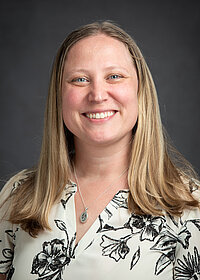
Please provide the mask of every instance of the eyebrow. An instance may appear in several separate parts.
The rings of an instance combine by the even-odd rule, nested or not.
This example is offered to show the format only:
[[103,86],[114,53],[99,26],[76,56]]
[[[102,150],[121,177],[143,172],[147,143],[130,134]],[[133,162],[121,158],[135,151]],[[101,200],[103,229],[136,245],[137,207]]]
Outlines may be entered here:
[[[118,71],[122,70],[127,72],[128,75],[128,72],[126,68],[122,66],[112,65],[110,66],[108,66],[102,69],[108,71],[114,70]],[[77,73],[82,73],[80,72],[88,73],[88,75],[90,71],[88,69],[82,68],[76,68],[78,69],[74,68],[76,69],[72,69],[70,72],[66,71],[66,75],[70,75],[69,76],[74,74]]]
[[66,71],[67,76],[68,75],[71,75],[75,73],[86,72],[84,73],[89,73],[89,70],[82,68],[78,68],[76,69],[72,69],[70,72]]
[[127,71],[127,69],[125,67],[116,65],[112,65],[112,66],[105,67],[105,70],[113,70],[115,69],[118,70],[116,69],[121,70]]

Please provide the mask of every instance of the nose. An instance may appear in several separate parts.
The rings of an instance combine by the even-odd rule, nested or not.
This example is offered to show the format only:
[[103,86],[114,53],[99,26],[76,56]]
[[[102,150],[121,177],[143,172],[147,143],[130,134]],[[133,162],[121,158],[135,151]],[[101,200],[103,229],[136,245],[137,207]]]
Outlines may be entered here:
[[91,83],[90,91],[88,97],[89,102],[100,103],[104,102],[105,101],[106,101],[108,96],[107,95],[106,87],[105,86],[104,81],[97,80],[99,81],[93,81],[92,85]]

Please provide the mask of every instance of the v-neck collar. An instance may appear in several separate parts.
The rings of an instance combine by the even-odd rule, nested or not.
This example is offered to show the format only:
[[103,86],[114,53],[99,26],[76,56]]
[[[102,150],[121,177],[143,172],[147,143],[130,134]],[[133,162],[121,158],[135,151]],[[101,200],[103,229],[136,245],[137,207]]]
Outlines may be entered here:
[[[119,207],[128,209],[127,203],[129,191],[128,189],[122,189],[117,192],[113,197],[94,222],[91,226],[79,241],[76,245],[76,251],[75,253],[76,257],[84,251],[95,239],[100,231],[102,231],[105,226],[108,222],[108,221],[111,222],[117,211]],[[65,199],[62,199],[61,202],[66,207],[69,199],[71,200],[72,204],[68,207],[67,211],[71,218],[71,223],[73,223],[69,226],[73,226],[73,229],[75,233],[76,231],[76,221],[75,198],[75,194],[77,191],[77,184],[70,180],[68,185],[66,186],[65,191]]]

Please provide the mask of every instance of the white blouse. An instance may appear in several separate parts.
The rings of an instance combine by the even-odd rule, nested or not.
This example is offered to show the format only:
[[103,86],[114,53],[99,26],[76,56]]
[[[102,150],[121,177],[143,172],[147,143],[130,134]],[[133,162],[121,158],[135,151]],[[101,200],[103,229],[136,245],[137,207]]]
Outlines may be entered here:
[[[112,199],[80,241],[75,246],[76,234],[76,221],[74,197],[77,190],[76,183],[71,182],[66,185],[61,201],[52,208],[49,220],[52,231],[41,232],[38,237],[34,238],[21,229],[20,225],[13,225],[4,218],[0,220],[0,273],[8,274],[7,279],[18,280],[88,280],[92,279],[99,280],[110,280],[114,279],[139,280],[170,280],[174,279],[179,280],[200,279],[200,209],[185,210],[181,218],[176,218],[169,215],[157,216],[146,215],[142,216],[129,212],[127,206],[128,190],[121,190]],[[12,188],[18,187],[25,176],[20,175],[18,182],[7,183],[0,195],[0,204]],[[200,197],[199,190],[195,190],[194,195]],[[1,214],[7,205],[4,203]]]

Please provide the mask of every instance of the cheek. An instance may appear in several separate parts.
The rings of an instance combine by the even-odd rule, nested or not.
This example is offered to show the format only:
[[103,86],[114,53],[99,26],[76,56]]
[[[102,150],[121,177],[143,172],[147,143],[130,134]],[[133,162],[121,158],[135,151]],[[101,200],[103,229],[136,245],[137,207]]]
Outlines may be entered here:
[[78,105],[78,99],[76,94],[74,93],[72,92],[74,91],[69,91],[67,92],[65,91],[62,96],[62,99],[63,107],[67,107],[72,108],[76,106],[77,103]]
[[77,92],[71,89],[72,90],[69,90],[65,89],[62,94],[62,106],[63,116],[71,114],[72,112],[76,110],[76,111],[80,109],[81,100],[80,99],[80,94],[77,94]]
[[76,126],[79,121],[79,113],[81,110],[83,102],[82,98],[83,94],[81,94],[75,90],[71,88],[64,88],[62,94],[62,110],[63,120],[67,128],[74,134],[76,130]]
[[70,121],[72,117],[72,112],[74,109],[76,104],[76,100],[74,100],[73,95],[69,94],[65,92],[62,95],[62,110],[63,120],[66,126],[69,130],[70,122]]
[[138,106],[137,88],[138,87],[127,86],[129,87],[123,87],[123,86],[119,88],[118,89],[116,92],[116,98],[121,105],[126,109],[133,108],[131,109],[137,110]]

